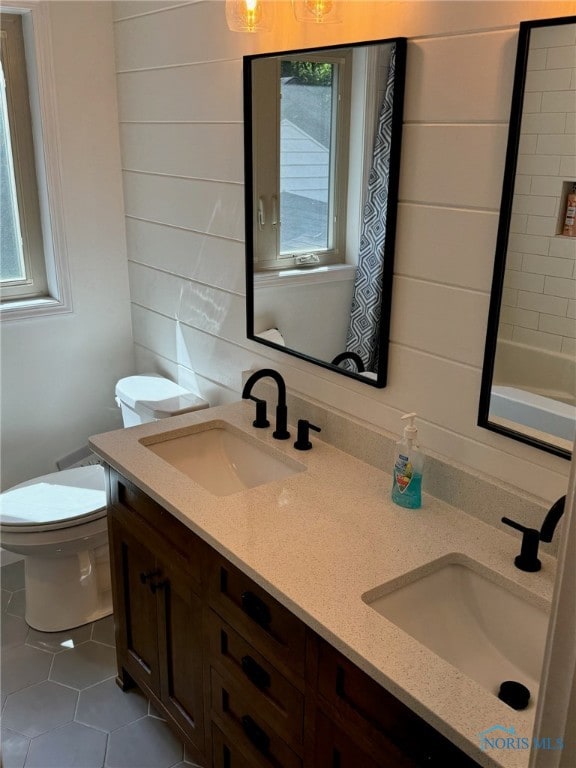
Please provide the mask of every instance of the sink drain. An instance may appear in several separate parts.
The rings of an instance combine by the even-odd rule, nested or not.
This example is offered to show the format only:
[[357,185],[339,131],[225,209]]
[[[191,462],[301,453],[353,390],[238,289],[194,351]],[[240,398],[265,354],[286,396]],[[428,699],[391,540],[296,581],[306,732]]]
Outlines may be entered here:
[[501,683],[498,695],[498,698],[515,710],[522,710],[528,707],[530,697],[530,692],[528,688],[522,684],[516,681],[505,681]]

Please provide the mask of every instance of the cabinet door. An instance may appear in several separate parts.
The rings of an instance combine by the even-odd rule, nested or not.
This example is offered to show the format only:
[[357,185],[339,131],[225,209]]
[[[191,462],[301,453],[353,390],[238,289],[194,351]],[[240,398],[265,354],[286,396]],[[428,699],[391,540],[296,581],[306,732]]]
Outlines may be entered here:
[[150,587],[159,574],[154,554],[128,531],[122,520],[122,511],[111,510],[109,523],[115,614],[117,625],[117,650],[119,669],[119,678],[123,683],[123,671],[127,672],[134,681],[158,695],[160,690],[160,681],[158,645],[157,599]]
[[162,562],[162,577],[157,586],[160,631],[159,644],[161,675],[161,699],[167,711],[200,750],[204,749],[202,630],[202,601],[191,588],[189,574]]
[[396,768],[395,762],[378,763],[367,754],[362,748],[320,711],[318,711],[316,717],[314,761],[314,768],[383,768],[387,766],[391,768]]

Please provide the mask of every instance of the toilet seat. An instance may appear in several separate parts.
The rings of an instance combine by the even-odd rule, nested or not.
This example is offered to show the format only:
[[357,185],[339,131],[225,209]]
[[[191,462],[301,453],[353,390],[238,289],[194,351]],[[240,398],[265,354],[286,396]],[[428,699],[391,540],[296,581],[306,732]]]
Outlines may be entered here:
[[90,522],[106,516],[105,472],[101,465],[90,465],[48,474],[19,484],[0,494],[0,525],[5,531],[29,533],[63,529]]

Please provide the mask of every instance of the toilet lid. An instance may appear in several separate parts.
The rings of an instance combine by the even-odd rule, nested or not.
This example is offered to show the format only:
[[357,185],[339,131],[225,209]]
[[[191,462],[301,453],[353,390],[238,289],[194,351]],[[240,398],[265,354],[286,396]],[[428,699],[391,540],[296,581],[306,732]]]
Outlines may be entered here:
[[48,474],[22,483],[0,494],[0,525],[8,527],[12,530],[16,528],[30,530],[34,527],[49,529],[63,528],[101,517],[106,514],[105,475],[103,467],[99,465],[91,465]]

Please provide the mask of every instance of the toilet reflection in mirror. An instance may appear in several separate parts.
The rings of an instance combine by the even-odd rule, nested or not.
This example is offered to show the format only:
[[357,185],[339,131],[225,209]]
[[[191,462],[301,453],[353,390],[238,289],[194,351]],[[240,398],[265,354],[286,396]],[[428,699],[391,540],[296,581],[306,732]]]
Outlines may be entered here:
[[404,85],[406,40],[396,39],[245,57],[246,191],[247,337],[377,387],[385,387],[386,377]]
[[576,227],[570,225],[571,192],[576,182],[576,137],[573,119],[576,106],[574,63],[576,59],[576,17],[522,22],[520,29],[504,182],[483,374],[479,416],[480,425],[564,457],[570,458],[576,431]]

